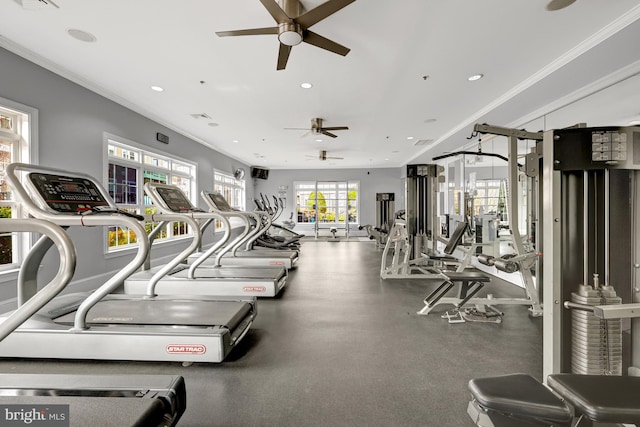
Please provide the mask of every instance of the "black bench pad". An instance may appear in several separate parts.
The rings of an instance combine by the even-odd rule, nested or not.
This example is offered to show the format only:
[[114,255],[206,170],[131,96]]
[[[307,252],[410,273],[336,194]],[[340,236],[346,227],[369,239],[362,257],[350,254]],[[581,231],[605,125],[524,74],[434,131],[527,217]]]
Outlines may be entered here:
[[473,271],[453,272],[446,271],[442,274],[451,281],[463,281],[484,282],[488,282],[491,280],[490,277],[482,273]]
[[503,376],[474,379],[469,381],[469,389],[478,403],[486,409],[526,418],[531,417],[562,423],[568,423],[573,416],[566,405],[547,388],[528,374],[512,374]]
[[640,377],[604,376],[569,374],[551,374],[548,378],[548,383],[550,387],[561,395],[568,402],[576,408],[577,412],[582,413],[593,421],[611,423],[640,423]]

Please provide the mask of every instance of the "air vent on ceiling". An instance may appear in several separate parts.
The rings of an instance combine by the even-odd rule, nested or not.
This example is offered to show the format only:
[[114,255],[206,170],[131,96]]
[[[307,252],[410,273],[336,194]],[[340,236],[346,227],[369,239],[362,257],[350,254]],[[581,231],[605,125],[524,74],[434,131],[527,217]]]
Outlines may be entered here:
[[59,6],[51,0],[14,0],[19,4],[25,9],[30,10],[36,10],[41,9],[52,6],[59,9]]
[[191,114],[192,117],[196,119],[212,119],[208,114],[204,113],[197,113],[195,114]]
[[432,139],[422,139],[418,140],[412,145],[417,146],[424,146],[432,144],[435,141]]

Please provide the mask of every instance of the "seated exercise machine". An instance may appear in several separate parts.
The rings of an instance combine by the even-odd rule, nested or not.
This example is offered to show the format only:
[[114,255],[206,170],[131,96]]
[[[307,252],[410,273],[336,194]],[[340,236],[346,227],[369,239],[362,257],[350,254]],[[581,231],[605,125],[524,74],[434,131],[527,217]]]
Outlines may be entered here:
[[[48,220],[63,227],[117,226],[131,230],[138,238],[138,249],[133,259],[93,292],[67,294],[54,298],[0,343],[0,357],[72,359],[169,361],[188,363],[196,362],[221,362],[237,345],[247,333],[256,315],[255,301],[237,299],[219,300],[208,298],[113,294],[144,262],[150,247],[141,218],[130,213],[120,211],[101,184],[89,175],[12,162],[6,169],[6,178],[26,213],[34,218]],[[51,245],[51,240],[44,237],[36,242],[23,264],[24,275],[20,276],[18,285],[24,302],[36,292],[38,266]],[[163,219],[174,221],[185,220],[183,215],[167,216]],[[155,220],[162,220],[158,214]]]
[[[493,155],[508,161],[509,184],[507,195],[508,216],[511,220],[509,226],[515,251],[514,255],[497,256],[481,254],[477,256],[478,268],[494,276],[506,279],[505,275],[516,275],[520,280],[523,295],[521,297],[495,298],[491,295],[480,297],[473,296],[482,286],[482,282],[461,282],[460,294],[454,298],[443,297],[446,292],[453,287],[452,281],[446,282],[424,300],[425,305],[417,314],[427,315],[439,304],[454,304],[455,311],[444,314],[451,321],[462,321],[467,320],[500,323],[503,313],[495,307],[499,305],[528,305],[529,316],[540,317],[543,313],[539,290],[531,271],[538,260],[538,251],[525,248],[518,226],[513,222],[519,217],[517,183],[519,178],[518,149],[518,139],[542,141],[542,133],[529,132],[486,125],[476,125],[473,133],[489,133],[508,137],[508,158],[490,153],[479,153],[483,155]],[[529,178],[537,178],[539,157],[533,153],[528,159],[526,174]],[[462,261],[463,268],[471,264],[477,248],[485,247],[485,243],[476,242],[471,245]],[[466,153],[460,152],[437,156],[434,160]]]
[[640,354],[637,350],[640,337],[640,312],[638,274],[640,191],[640,127],[602,127],[590,128],[578,127],[546,131],[534,154],[534,162],[526,167],[540,170],[541,188],[545,202],[541,208],[544,299],[542,377],[546,387],[527,375],[518,374],[471,380],[469,386],[472,396],[467,412],[478,426],[562,426],[625,425],[640,424]]
[[[177,186],[147,182],[145,186],[145,191],[161,214],[168,215],[176,214],[186,218],[206,220],[215,219],[222,222],[225,231],[224,236],[210,248],[188,265],[182,262],[198,248],[192,245],[165,265],[145,269],[130,276],[124,282],[125,293],[132,294],[193,295],[263,297],[274,297],[286,286],[287,270],[282,267],[234,267],[222,266],[218,263],[214,265],[202,266],[205,260],[215,256],[215,252],[226,243],[230,232],[230,224],[224,216],[214,212],[205,212],[193,206],[187,197]],[[197,223],[191,227],[200,239],[200,228]],[[161,223],[158,228],[167,226]]]
[[[32,408],[42,416],[34,421],[59,420],[71,426],[110,424],[144,426],[175,426],[186,409],[186,392],[184,380],[181,376],[161,375],[73,375],[51,374],[0,374],[0,405],[15,405],[16,409]],[[20,306],[0,322],[0,342],[4,339],[62,291],[72,279],[76,264],[76,253],[72,242],[62,228],[50,222],[32,219],[0,219],[0,233],[23,232],[36,232],[46,236],[59,251],[59,267],[56,276],[25,302],[23,292],[19,296]],[[1,415],[6,421],[9,414],[5,412]],[[24,274],[24,263],[18,275]]]
[[442,254],[416,254],[415,258],[411,259],[413,248],[407,232],[406,222],[402,220],[396,220],[389,234],[382,256],[380,275],[381,279],[436,279],[443,278],[442,271],[452,269],[458,272],[462,272],[467,263],[461,262],[451,256],[462,241],[468,226],[466,222],[461,222],[449,240]]
[[562,374],[550,374],[547,379],[548,388],[527,374],[516,374],[494,377],[474,379],[468,383],[473,399],[469,404],[467,412],[478,427],[493,427],[564,426],[569,427],[592,426],[594,422],[603,423],[607,425],[636,424],[640,423],[640,406],[637,399],[640,394],[640,377]]
[[387,238],[388,234],[388,230],[385,230],[378,227],[375,227],[370,224],[359,225],[358,230],[365,230],[370,240],[374,240],[377,248],[383,248],[386,243]]
[[[572,427],[591,426],[595,423],[623,423],[636,424],[640,423],[640,377],[613,375],[594,375],[570,373],[548,374],[546,387],[528,374],[514,374],[492,377],[473,379],[468,382],[472,398],[466,410],[476,425],[482,427],[563,426]],[[566,301],[564,307],[591,314],[594,319],[607,320],[615,320],[640,317],[640,304],[585,305]]]

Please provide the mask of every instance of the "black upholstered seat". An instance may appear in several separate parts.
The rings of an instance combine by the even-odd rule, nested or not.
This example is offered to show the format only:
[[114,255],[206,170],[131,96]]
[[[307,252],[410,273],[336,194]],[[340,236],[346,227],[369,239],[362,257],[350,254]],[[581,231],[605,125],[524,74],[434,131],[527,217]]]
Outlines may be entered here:
[[575,407],[577,413],[582,413],[593,421],[607,423],[640,423],[640,377],[604,376],[568,374],[553,374],[548,376],[548,383],[550,387],[564,398],[569,403]]
[[524,418],[535,418],[557,423],[568,423],[573,417],[568,407],[547,388],[528,374],[512,374],[496,377],[473,379],[469,382],[469,389],[477,402],[486,409]]

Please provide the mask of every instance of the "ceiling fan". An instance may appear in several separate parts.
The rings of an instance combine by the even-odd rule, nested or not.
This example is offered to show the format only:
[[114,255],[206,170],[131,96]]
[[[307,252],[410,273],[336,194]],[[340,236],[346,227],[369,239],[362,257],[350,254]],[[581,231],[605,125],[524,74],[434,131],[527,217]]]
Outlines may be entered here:
[[577,0],[551,0],[545,8],[549,11],[554,11],[562,9],[567,7],[575,2]]
[[346,126],[324,127],[322,118],[311,118],[311,128],[284,128],[290,130],[306,130],[310,131],[313,135],[324,135],[328,136],[332,138],[337,138],[337,135],[329,131],[346,130],[350,129]]
[[[322,161],[325,161],[329,159],[334,160],[342,160],[345,158],[341,157],[336,157],[326,155],[328,154],[327,150],[320,150],[317,158]],[[314,158],[316,157],[307,155],[307,157]]]
[[280,44],[277,65],[277,70],[285,69],[292,47],[304,42],[340,55],[345,56],[350,49],[307,29],[355,1],[356,0],[330,0],[310,10],[303,13],[303,7],[299,0],[259,0],[278,24],[273,27],[215,32],[220,37],[250,35],[258,35],[277,34]]

